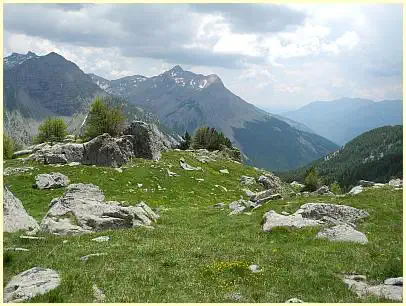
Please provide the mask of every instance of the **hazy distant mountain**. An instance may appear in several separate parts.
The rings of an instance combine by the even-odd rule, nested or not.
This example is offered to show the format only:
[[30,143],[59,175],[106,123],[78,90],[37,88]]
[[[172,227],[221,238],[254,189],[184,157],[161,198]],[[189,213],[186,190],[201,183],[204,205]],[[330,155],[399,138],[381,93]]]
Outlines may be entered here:
[[381,126],[402,124],[403,104],[401,100],[389,100],[377,102],[363,99],[357,99],[343,98],[332,101],[323,101],[313,102],[295,111],[291,111],[283,114],[285,116],[293,120],[303,123],[317,133],[339,144],[343,144],[364,132]]
[[251,163],[262,167],[274,169],[289,169],[318,158],[337,148],[335,144],[322,137],[313,134],[311,130],[304,125],[283,117],[270,114],[241,99],[225,87],[219,76],[213,74],[207,76],[183,70],[180,66],[176,66],[171,69],[157,76],[148,78],[140,75],[132,76],[110,81],[90,73],[90,75],[94,82],[108,92],[120,96],[137,105],[157,115],[161,122],[181,133],[188,131],[192,133],[198,127],[204,125],[212,126],[223,132],[244,152]]

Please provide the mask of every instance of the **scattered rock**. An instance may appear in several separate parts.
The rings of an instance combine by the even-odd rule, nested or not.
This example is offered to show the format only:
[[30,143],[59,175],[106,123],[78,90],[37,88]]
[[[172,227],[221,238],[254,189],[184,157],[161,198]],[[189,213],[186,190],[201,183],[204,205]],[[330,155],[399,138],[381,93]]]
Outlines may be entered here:
[[32,167],[9,167],[4,169],[3,174],[4,176],[8,176],[17,174],[21,174],[27,172],[32,171],[36,168]]
[[255,202],[258,204],[262,204],[260,203],[266,202],[270,200],[275,200],[280,199],[283,197],[279,194],[272,194],[272,195],[262,198],[258,199]]
[[103,290],[99,288],[98,288],[96,284],[93,284],[92,288],[93,292],[93,295],[95,299],[94,302],[103,302],[105,299],[105,295]]
[[25,248],[15,247],[17,248],[8,248],[5,250],[10,251],[20,251],[27,252],[30,250]]
[[20,230],[24,230],[28,231],[37,230],[39,226],[35,219],[29,215],[24,208],[20,200],[13,195],[8,189],[8,188],[4,186],[3,189],[3,232],[16,232]]
[[168,169],[167,170],[168,176],[170,177],[175,176],[179,176],[177,173],[173,172]]
[[159,218],[146,204],[142,202],[134,206],[121,206],[119,202],[111,201],[105,203],[103,192],[96,186],[92,184],[72,184],[67,187],[63,196],[59,198],[52,200],[52,205],[47,214],[43,219],[40,226],[42,231],[58,235],[78,234],[96,232],[109,229],[130,228],[138,226],[149,226]]
[[286,216],[278,214],[273,209],[264,214],[264,222],[262,228],[263,231],[267,232],[271,230],[276,227],[287,227],[300,228],[310,226],[316,226],[324,223],[322,221],[303,218],[301,214],[295,214]]
[[356,230],[352,227],[347,225],[341,224],[343,225],[338,225],[331,228],[324,229],[317,234],[316,238],[322,239],[324,238],[333,241],[355,242],[356,243],[365,244],[369,242],[365,234]]
[[371,187],[375,185],[377,183],[370,181],[364,180],[360,180],[358,183],[359,186],[366,187]]
[[120,173],[121,173],[124,171],[120,168],[115,168],[116,171]]
[[110,237],[108,236],[98,236],[100,237],[93,238],[92,241],[101,242],[105,242],[110,240]]
[[257,194],[253,192],[248,189],[242,189],[242,191],[244,191],[246,195],[250,198],[256,197],[254,196]]
[[240,180],[240,184],[245,185],[251,185],[255,183],[255,179],[254,177],[246,176],[241,176]]
[[258,182],[263,185],[265,189],[270,190],[271,190],[271,193],[278,193],[281,191],[281,187],[282,183],[279,177],[276,176],[270,173],[264,173],[266,174],[262,175],[258,178]]
[[362,278],[355,278],[351,275],[344,275],[343,280],[346,285],[354,292],[360,297],[368,295],[374,295],[381,298],[384,298],[396,301],[402,301],[403,297],[403,287],[404,286],[400,285],[380,284],[371,286],[366,283],[366,277],[362,275]]
[[356,186],[352,188],[348,193],[350,195],[355,195],[361,193],[363,191],[363,187],[361,186]]
[[315,191],[310,194],[312,195],[325,195],[334,196],[334,194],[329,190],[328,186],[324,185],[325,186],[321,186],[320,188]]
[[271,189],[256,193],[252,196],[250,198],[251,201],[256,202],[262,202],[267,201],[273,199],[280,199],[281,197],[281,195],[280,194],[276,194],[274,193],[274,189]]
[[55,173],[44,174],[40,174],[35,177],[36,182],[34,186],[35,188],[42,189],[50,189],[64,187],[68,185],[69,181],[68,177],[60,173],[55,172]]
[[289,184],[293,187],[297,187],[301,189],[305,187],[305,185],[300,183],[296,181],[294,181]]
[[301,214],[305,218],[320,220],[324,217],[329,217],[344,223],[353,223],[358,220],[370,216],[366,211],[349,206],[345,205],[330,204],[322,203],[306,203],[299,208],[294,214]]
[[229,298],[234,301],[240,301],[244,298],[243,297],[240,293],[233,292],[235,293],[232,293],[228,296],[226,297]]
[[77,166],[81,164],[78,162],[71,162],[67,164],[69,165],[67,166]]
[[223,174],[229,174],[229,173],[228,169],[220,169],[219,172]]
[[297,298],[293,298],[289,299],[286,301],[284,302],[287,303],[304,303],[303,301]]
[[18,238],[22,239],[37,240],[41,240],[45,239],[45,237],[29,236],[22,235]]
[[106,253],[92,253],[94,254],[90,254],[85,256],[80,257],[80,261],[87,261],[89,258],[94,257],[104,256],[108,254]]
[[253,264],[249,266],[248,269],[250,270],[254,273],[258,273],[262,271],[262,269],[259,265],[255,264]]
[[61,280],[59,274],[54,270],[37,267],[34,267],[13,277],[4,289],[4,302],[19,302],[30,299],[38,295],[44,294],[55,288],[59,286]]
[[195,180],[201,182],[205,180],[201,178],[196,178]]
[[384,284],[387,285],[399,286],[403,286],[403,277],[399,277],[395,278],[389,278],[384,281]]
[[186,163],[183,157],[182,159],[181,157],[180,161],[180,165],[184,170],[191,171],[201,170],[203,168],[199,167],[193,167]]
[[212,206],[214,208],[222,208],[226,206],[226,204],[222,202],[218,203],[217,203]]
[[390,180],[388,184],[393,187],[400,188],[398,187],[403,187],[403,180],[398,178],[396,179],[394,179]]

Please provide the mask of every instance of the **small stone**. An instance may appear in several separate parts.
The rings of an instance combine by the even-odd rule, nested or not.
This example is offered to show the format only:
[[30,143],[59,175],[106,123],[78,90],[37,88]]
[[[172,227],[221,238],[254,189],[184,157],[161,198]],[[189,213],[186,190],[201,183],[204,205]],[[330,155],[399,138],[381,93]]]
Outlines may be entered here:
[[[67,166],[77,166],[81,164],[78,162],[71,162],[67,164],[69,165]],[[97,165],[92,165],[95,166]]]
[[121,173],[124,171],[120,168],[114,168],[117,172]]
[[226,203],[221,202],[219,203],[217,203],[212,206],[212,207],[217,208],[222,208],[227,205],[224,204]]
[[139,188],[140,188],[144,185],[139,183],[138,183],[137,186]]
[[222,169],[218,171],[221,173],[224,174],[229,174],[229,173],[228,169]]
[[108,236],[101,236],[91,239],[92,241],[101,242],[105,242],[110,240],[110,237]]
[[20,251],[27,252],[30,250],[25,248],[15,247],[17,248],[8,248],[5,250],[10,251]]
[[287,303],[304,303],[303,301],[297,298],[293,298],[289,299],[286,301],[284,302]]
[[64,244],[68,243],[68,240],[63,240],[62,244],[63,243]]
[[81,262],[82,261],[86,261],[90,258],[92,257],[96,257],[100,256],[107,255],[107,253],[92,253],[94,254],[90,254],[85,256],[80,257]]
[[45,237],[29,236],[22,235],[21,237],[20,235],[20,239],[24,239],[37,240],[41,240],[45,239]]
[[96,284],[93,284],[92,288],[93,290],[93,295],[95,299],[95,302],[103,302],[105,299],[105,295],[103,290],[99,288],[98,288]]
[[248,269],[250,270],[254,273],[258,273],[262,271],[262,269],[259,265],[255,264],[253,264],[249,266]]

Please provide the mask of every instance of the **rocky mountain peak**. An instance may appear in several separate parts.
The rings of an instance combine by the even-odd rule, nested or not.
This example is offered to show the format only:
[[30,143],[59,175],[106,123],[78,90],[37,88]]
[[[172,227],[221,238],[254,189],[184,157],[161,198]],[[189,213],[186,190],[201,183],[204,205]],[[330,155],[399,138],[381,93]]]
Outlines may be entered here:
[[184,70],[182,69],[180,65],[177,65],[175,66],[171,69],[166,72],[168,74],[172,76],[173,77],[175,77],[183,74]]

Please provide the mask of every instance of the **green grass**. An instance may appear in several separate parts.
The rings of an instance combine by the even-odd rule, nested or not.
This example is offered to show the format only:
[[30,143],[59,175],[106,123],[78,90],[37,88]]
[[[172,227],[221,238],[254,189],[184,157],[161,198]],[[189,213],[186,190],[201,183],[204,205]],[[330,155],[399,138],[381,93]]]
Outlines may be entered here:
[[[388,302],[372,297],[360,299],[346,287],[337,275],[341,273],[354,272],[366,275],[370,282],[382,282],[386,277],[402,276],[402,192],[386,188],[366,191],[356,196],[340,198],[318,197],[298,198],[285,196],[284,199],[266,203],[250,215],[228,216],[229,208],[222,210],[208,207],[218,202],[228,203],[245,195],[238,181],[241,175],[260,175],[253,168],[226,161],[202,164],[185,152],[167,152],[159,162],[136,159],[122,173],[110,168],[83,166],[58,168],[35,164],[36,170],[29,174],[4,177],[4,182],[23,203],[29,214],[40,221],[46,213],[50,200],[63,194],[64,189],[40,190],[31,187],[37,173],[60,172],[68,176],[72,183],[93,183],[103,190],[107,200],[127,201],[131,205],[143,200],[154,208],[161,208],[161,218],[154,229],[136,228],[78,236],[60,237],[50,236],[43,240],[26,241],[19,238],[19,233],[4,235],[4,247],[28,247],[29,252],[5,252],[4,259],[4,285],[15,275],[34,266],[56,269],[63,279],[61,285],[47,294],[33,298],[29,302],[93,302],[92,284],[104,290],[107,302],[233,302],[229,297],[232,293],[241,293],[244,302],[282,302],[294,296],[308,302]],[[322,202],[344,204],[367,210],[371,216],[357,227],[368,236],[369,244],[362,245],[314,240],[318,227],[299,230],[277,229],[269,233],[261,232],[262,215],[269,210],[293,212],[301,205],[309,202]],[[178,166],[181,155],[193,166],[201,166],[204,171],[184,171]],[[86,263],[78,259],[86,254],[104,252],[108,255],[90,258]],[[260,273],[251,273],[246,267],[251,264],[259,264],[264,270]],[[90,240],[101,235],[111,236],[110,242],[98,243]],[[6,161],[5,167],[21,165],[20,160]],[[182,176],[168,177],[166,170],[171,163],[170,170]],[[222,174],[217,170],[227,168],[231,174]],[[289,187],[285,184],[284,193],[290,193]],[[262,190],[258,184],[250,189]],[[214,185],[225,186],[227,192]],[[167,190],[158,191],[158,184]],[[195,178],[204,178],[202,183]],[[140,189],[138,183],[144,184]]]

